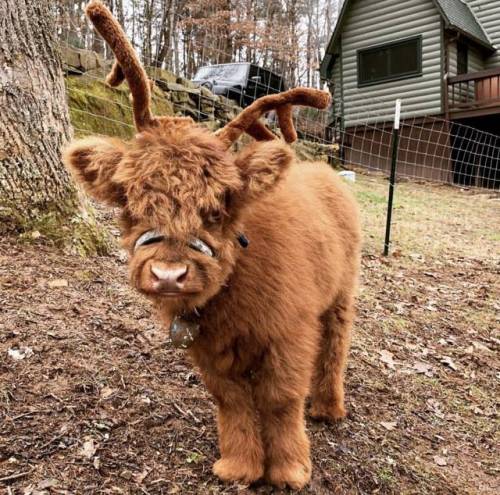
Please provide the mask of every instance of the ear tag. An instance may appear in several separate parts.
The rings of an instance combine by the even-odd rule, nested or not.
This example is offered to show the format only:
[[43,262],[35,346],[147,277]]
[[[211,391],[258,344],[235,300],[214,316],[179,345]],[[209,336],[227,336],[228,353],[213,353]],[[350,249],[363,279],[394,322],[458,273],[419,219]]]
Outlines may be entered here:
[[195,321],[186,320],[176,316],[173,320],[170,326],[169,332],[172,343],[175,348],[186,349],[191,346],[199,334],[200,330],[200,325]]
[[237,236],[237,239],[242,248],[246,248],[248,247],[250,242],[249,241],[245,234],[241,233]]

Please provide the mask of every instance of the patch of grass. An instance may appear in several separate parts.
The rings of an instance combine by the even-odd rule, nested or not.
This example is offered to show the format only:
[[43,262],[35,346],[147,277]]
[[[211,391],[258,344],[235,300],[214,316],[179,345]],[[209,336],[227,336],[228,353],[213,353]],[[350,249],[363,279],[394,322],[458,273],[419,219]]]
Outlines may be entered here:
[[500,230],[497,232],[485,232],[484,234],[487,240],[490,240],[496,242],[500,242]]
[[191,464],[198,464],[204,460],[205,458],[205,456],[204,455],[197,452],[191,452],[186,459],[186,463]]
[[367,203],[376,204],[387,204],[387,198],[384,196],[376,192],[368,190],[358,190],[357,193],[357,197],[361,204],[363,205]]
[[381,485],[386,488],[391,486],[394,482],[394,475],[393,470],[387,467],[384,467],[379,470],[377,474],[377,477],[380,484]]
[[[500,210],[498,203],[491,195],[476,193],[444,185],[417,184],[410,182],[404,182],[396,185],[395,191],[391,241],[391,250],[398,250],[405,254],[419,253],[432,258],[447,257],[471,257],[487,259],[499,258],[498,241],[500,237],[500,227],[498,221]],[[381,252],[383,247],[386,217],[388,183],[384,178],[357,174],[357,180],[351,187],[359,201],[366,249]]]

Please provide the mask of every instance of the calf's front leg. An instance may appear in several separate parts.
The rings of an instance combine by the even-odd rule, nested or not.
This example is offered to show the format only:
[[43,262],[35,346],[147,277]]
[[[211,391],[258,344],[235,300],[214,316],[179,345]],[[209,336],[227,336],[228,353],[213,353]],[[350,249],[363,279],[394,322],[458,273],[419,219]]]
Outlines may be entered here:
[[264,453],[257,415],[250,386],[247,382],[234,380],[216,375],[204,376],[207,387],[217,401],[218,411],[218,422],[219,444],[221,458],[213,465],[213,472],[224,481],[241,481],[245,483],[250,483],[262,477],[264,473]]
[[300,489],[309,482],[311,475],[310,446],[305,429],[304,409],[312,370],[313,346],[297,347],[297,354],[289,356],[289,362],[279,358],[271,360],[264,365],[254,386],[254,396],[261,421],[262,437],[265,453],[265,479],[274,485],[282,488],[286,485],[294,489]]
[[266,452],[266,479],[275,486],[283,488],[287,485],[294,489],[300,489],[309,482],[311,475],[310,446],[305,430],[304,413],[304,398],[292,399],[286,402],[269,404],[261,409],[263,436]]

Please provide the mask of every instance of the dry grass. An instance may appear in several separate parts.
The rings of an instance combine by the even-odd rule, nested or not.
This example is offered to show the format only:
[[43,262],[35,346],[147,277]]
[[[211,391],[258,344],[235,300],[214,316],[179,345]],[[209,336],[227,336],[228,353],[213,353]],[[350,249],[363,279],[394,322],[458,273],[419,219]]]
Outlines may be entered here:
[[[444,257],[489,259],[500,256],[499,244],[500,238],[500,197],[498,193],[462,189],[443,185],[416,184],[411,182],[403,182],[396,185],[394,202],[392,236],[392,248],[404,254],[412,253],[434,258]],[[353,189],[359,200],[362,208],[367,247],[376,251],[382,251],[384,241],[388,182],[378,177],[358,175]]]
[[[349,418],[337,425],[308,422],[313,449],[314,475],[306,494],[499,494],[498,438],[495,388],[499,370],[498,354],[499,299],[497,255],[498,233],[498,200],[457,190],[404,183],[397,187],[394,238],[395,257],[380,258],[384,230],[386,181],[361,176],[353,187],[362,205],[366,238],[359,309],[347,379]],[[274,493],[269,486],[250,487],[221,484],[209,471],[218,454],[213,405],[197,375],[185,361],[183,353],[147,341],[163,331],[155,325],[148,305],[127,287],[125,266],[119,255],[84,259],[63,253],[48,245],[42,236],[34,246],[20,245],[15,238],[0,239],[0,489],[7,493],[143,494]],[[7,351],[29,347],[34,354],[15,361]]]

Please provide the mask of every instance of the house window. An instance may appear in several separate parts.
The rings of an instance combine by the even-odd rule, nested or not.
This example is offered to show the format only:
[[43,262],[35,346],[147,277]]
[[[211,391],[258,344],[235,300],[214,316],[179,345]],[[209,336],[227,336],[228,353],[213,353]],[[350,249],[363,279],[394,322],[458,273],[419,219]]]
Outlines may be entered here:
[[358,86],[364,86],[418,76],[422,74],[422,37],[419,36],[358,51]]
[[464,74],[468,72],[468,47],[466,43],[458,42],[457,45],[457,75]]

